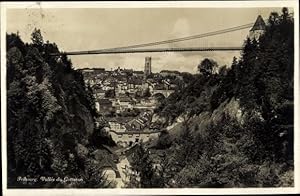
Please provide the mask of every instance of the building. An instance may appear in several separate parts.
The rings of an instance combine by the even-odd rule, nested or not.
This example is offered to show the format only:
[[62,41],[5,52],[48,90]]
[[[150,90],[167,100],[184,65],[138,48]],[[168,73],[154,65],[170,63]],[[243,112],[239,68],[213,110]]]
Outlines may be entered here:
[[97,111],[100,112],[106,112],[111,111],[112,107],[112,102],[110,100],[106,99],[97,99],[95,103]]
[[94,97],[96,98],[100,98],[100,99],[105,97],[105,91],[103,89],[99,88],[97,89],[95,89],[94,92]]
[[140,100],[140,103],[144,106],[156,106],[156,102],[157,103],[155,99],[156,98],[149,97],[151,98],[145,98]]
[[145,123],[139,119],[134,119],[134,120],[130,122],[131,123],[127,125],[127,130],[131,130],[138,131],[144,128],[145,127]]
[[141,142],[145,142],[158,138],[160,134],[160,131],[128,131],[120,132],[112,131],[111,129],[110,134],[112,138],[118,145],[123,147],[132,146],[137,143]]
[[115,120],[110,120],[109,122],[110,130],[113,131],[118,132],[122,132],[126,131],[126,129],[123,123],[118,122]]
[[164,77],[169,76],[173,76],[177,77],[180,76],[180,72],[178,71],[166,70],[162,70],[160,73],[160,75]]
[[133,76],[135,76],[141,78],[144,76],[144,72],[142,71],[133,71]]
[[141,80],[135,77],[134,78],[130,78],[128,81],[127,86],[128,84],[128,89],[131,90],[136,90],[142,88],[143,83],[142,82]]
[[266,29],[266,25],[261,15],[259,15],[256,20],[256,21],[251,29],[249,35],[249,37],[252,41],[254,38],[257,42],[258,41],[260,36],[264,33]]
[[131,98],[126,96],[119,96],[118,101],[118,103],[121,108],[121,110],[128,108],[131,109],[133,108],[133,102]]
[[145,75],[144,76],[145,78],[151,74],[152,73],[151,66],[151,57],[145,57],[145,66],[144,73]]

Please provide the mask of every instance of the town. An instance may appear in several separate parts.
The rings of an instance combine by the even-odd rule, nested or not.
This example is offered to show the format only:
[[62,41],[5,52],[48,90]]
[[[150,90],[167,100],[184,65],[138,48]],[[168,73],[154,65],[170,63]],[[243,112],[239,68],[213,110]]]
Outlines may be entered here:
[[159,73],[152,73],[151,66],[151,57],[145,57],[145,67],[144,71],[138,71],[131,69],[123,69],[119,67],[117,69],[108,71],[103,68],[93,68],[81,69],[83,74],[86,86],[91,88],[94,96],[96,109],[100,116],[96,123],[106,125],[105,130],[109,133],[116,144],[123,147],[127,147],[139,142],[146,142],[158,137],[160,132],[157,125],[152,119],[154,110],[162,100],[166,98],[182,85],[184,85],[183,79],[179,71],[174,71],[164,70]]

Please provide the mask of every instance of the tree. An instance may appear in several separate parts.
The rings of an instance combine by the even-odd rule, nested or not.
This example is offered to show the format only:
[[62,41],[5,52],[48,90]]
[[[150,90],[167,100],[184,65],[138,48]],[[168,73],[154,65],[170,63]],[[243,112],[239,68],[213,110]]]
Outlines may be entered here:
[[[132,164],[132,170],[136,172],[139,177],[139,183],[141,188],[149,188],[162,187],[162,183],[159,179],[159,177],[155,171],[153,167],[153,163],[150,157],[150,151],[143,146],[142,144],[138,144],[137,148],[136,148],[132,158],[134,161]],[[131,176],[133,177],[132,181],[136,184],[135,179],[136,181],[136,175]]]
[[165,130],[163,130],[160,135],[157,141],[156,146],[157,149],[165,149],[169,148],[172,144],[172,139],[169,133]]
[[31,35],[31,40],[33,44],[39,46],[43,45],[44,41],[43,42],[43,37],[42,37],[40,29],[37,29],[35,28]]
[[287,7],[283,7],[282,10],[283,16],[286,17],[288,16],[289,12]]
[[[171,145],[167,150],[166,159],[173,171],[167,171],[170,187],[246,187],[261,186],[265,187],[286,186],[292,186],[293,182],[294,159],[293,138],[294,129],[293,125],[294,105],[293,88],[294,80],[293,76],[294,60],[294,29],[293,18],[284,7],[281,15],[271,12],[265,33],[260,36],[259,40],[246,39],[240,60],[234,58],[231,67],[223,74],[213,74],[209,59],[203,60],[198,67],[201,74],[196,80],[190,82],[185,89],[176,92],[165,100],[161,114],[165,118],[172,115],[178,116],[186,112],[194,114],[203,113],[189,122],[183,122],[181,127],[173,128],[180,133],[175,136]],[[241,116],[226,115],[226,108],[231,105],[232,101],[236,102]],[[194,112],[198,105],[204,105],[211,101],[210,110],[202,106],[200,113]],[[185,111],[177,110],[184,104]],[[190,130],[186,125],[189,125],[196,130]],[[197,122],[201,128],[197,132]],[[214,116],[219,116],[218,120]],[[208,115],[206,120],[206,111]]]
[[211,59],[205,58],[198,66],[198,71],[205,76],[209,76],[215,73],[216,70],[218,66],[217,62],[215,62],[215,61]]
[[279,14],[276,12],[272,12],[269,17],[269,22],[271,25],[275,25],[278,24],[279,20]]
[[[27,176],[39,178],[41,176],[50,176],[57,177],[66,176],[86,179],[87,183],[94,174],[89,174],[89,166],[83,162],[90,158],[88,154],[83,161],[79,160],[80,154],[76,149],[79,144],[86,147],[88,152],[92,147],[88,143],[88,137],[94,132],[95,119],[96,115],[94,111],[93,102],[90,91],[85,88],[82,74],[71,67],[71,61],[65,57],[60,61],[55,57],[48,54],[59,51],[55,44],[49,43],[44,44],[40,30],[35,29],[32,35],[32,43],[23,43],[19,36],[15,34],[7,35],[7,73],[9,74],[7,82],[7,112],[8,120],[7,118],[8,178],[8,187],[46,187],[67,186],[59,183],[50,183],[24,184],[16,180],[18,176]],[[96,182],[100,180],[101,176],[94,176],[97,188],[103,185]],[[81,185],[70,183],[68,186],[77,187]],[[100,134],[97,139],[106,137]]]
[[103,145],[114,146],[116,146],[116,144],[109,133],[108,133],[102,128],[95,128],[93,132],[89,138],[89,143],[93,146],[99,148]]
[[224,76],[227,74],[228,70],[226,67],[226,65],[222,66],[219,70],[219,75]]

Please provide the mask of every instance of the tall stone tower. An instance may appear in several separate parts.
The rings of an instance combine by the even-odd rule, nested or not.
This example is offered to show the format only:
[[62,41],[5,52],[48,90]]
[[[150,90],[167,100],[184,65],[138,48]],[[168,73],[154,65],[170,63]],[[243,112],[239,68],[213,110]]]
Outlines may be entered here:
[[266,29],[266,25],[261,15],[260,14],[257,18],[255,23],[251,29],[249,35],[249,37],[251,40],[256,39],[258,42],[259,37],[264,33]]
[[151,74],[152,73],[151,70],[151,57],[145,57],[145,65],[144,74],[145,78]]

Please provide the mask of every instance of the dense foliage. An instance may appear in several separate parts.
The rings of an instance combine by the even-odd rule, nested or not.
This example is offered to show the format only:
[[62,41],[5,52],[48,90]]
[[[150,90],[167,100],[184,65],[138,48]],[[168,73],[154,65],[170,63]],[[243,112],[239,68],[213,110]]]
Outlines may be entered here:
[[[93,161],[89,156],[89,149],[87,147],[89,143],[89,136],[93,134],[96,114],[93,97],[90,90],[85,87],[82,74],[78,71],[74,70],[70,61],[65,55],[60,56],[51,56],[51,53],[58,53],[59,51],[55,43],[44,42],[43,38],[39,30],[36,29],[32,34],[32,43],[23,43],[18,34],[13,34],[7,35],[7,115],[8,187],[77,187],[82,186],[82,182],[78,184],[71,182],[66,183],[52,182],[49,184],[40,180],[36,183],[18,181],[17,177],[37,178],[49,176],[55,178],[59,177],[63,178],[65,177],[83,179],[86,186],[99,187],[103,185],[101,176],[90,175],[90,173],[98,173],[102,171],[94,165]],[[92,180],[97,177],[97,181]]]
[[[165,126],[173,123],[177,117],[189,117],[182,124],[179,136],[174,137],[171,129],[169,134],[165,134],[158,140],[156,148],[166,150],[166,156],[162,160],[161,166],[165,172],[161,179],[164,187],[256,187],[293,186],[293,99],[294,35],[294,20],[288,13],[287,9],[283,8],[283,14],[271,13],[265,32],[258,40],[247,38],[245,42],[240,60],[234,59],[230,68],[221,67],[217,73],[213,73],[212,69],[216,63],[207,59],[199,64],[198,70],[202,73],[191,79],[187,87],[180,89],[165,100],[156,111],[160,116],[166,119]],[[229,100],[237,100],[242,113],[241,117],[234,117],[223,110],[229,104]],[[208,120],[200,119],[201,115],[208,116]],[[204,121],[208,122],[208,127],[203,126]],[[222,116],[216,119],[216,115]]]
[[133,172],[129,175],[129,181],[126,185],[127,188],[163,188],[163,185],[161,181],[161,174],[154,169],[153,164],[154,164],[150,157],[150,151],[144,147],[142,143],[138,144],[137,144],[132,155],[131,159],[136,160],[132,162],[131,168]]

